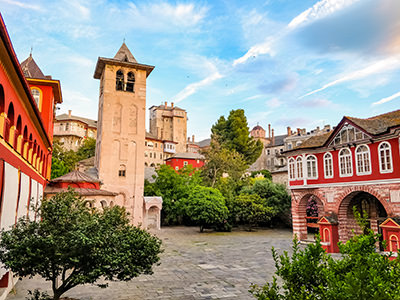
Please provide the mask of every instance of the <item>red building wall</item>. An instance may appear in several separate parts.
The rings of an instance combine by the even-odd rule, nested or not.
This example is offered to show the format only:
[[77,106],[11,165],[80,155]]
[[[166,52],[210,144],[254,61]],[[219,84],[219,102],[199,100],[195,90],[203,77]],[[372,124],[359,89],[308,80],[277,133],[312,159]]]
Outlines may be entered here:
[[176,168],[181,169],[184,167],[186,161],[188,163],[186,164],[193,166],[193,168],[201,168],[204,164],[204,160],[198,159],[179,158],[171,158],[166,161],[166,164],[172,166],[176,171]]

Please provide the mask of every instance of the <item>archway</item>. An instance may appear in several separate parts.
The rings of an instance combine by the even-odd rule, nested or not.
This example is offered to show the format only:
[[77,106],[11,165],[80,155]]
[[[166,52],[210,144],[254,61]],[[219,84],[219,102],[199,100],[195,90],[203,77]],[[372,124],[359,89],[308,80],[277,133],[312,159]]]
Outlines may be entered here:
[[375,233],[379,232],[379,225],[387,218],[388,214],[383,204],[376,196],[364,191],[354,191],[344,197],[340,204],[338,212],[339,234],[339,240],[344,242],[351,238],[355,234],[361,234],[363,233],[354,216],[354,209],[358,211],[362,217],[367,218],[367,224]]
[[147,228],[150,229],[158,229],[158,222],[159,218],[160,210],[157,206],[153,206],[149,208],[147,215]]
[[[304,195],[295,207],[292,207],[293,221],[293,233],[301,240],[307,239],[309,229],[313,228],[318,229],[317,220],[324,215],[324,205],[321,199],[317,196],[313,194],[309,193]],[[313,209],[310,209],[312,204]]]

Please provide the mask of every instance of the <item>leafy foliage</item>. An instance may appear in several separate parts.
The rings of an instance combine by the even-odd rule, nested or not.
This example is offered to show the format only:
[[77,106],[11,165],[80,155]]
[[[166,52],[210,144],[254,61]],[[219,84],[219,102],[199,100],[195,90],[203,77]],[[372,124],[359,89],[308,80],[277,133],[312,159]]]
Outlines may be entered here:
[[170,166],[166,165],[162,165],[156,170],[157,176],[154,183],[145,182],[144,196],[163,196],[163,201],[162,220],[164,225],[173,224],[178,224],[182,223],[183,214],[182,207],[182,200],[188,198],[193,193],[193,189],[202,182],[199,171],[195,171],[190,165],[181,169],[177,172]]
[[400,299],[398,291],[400,284],[400,258],[391,261],[388,257],[377,252],[376,246],[379,241],[379,235],[373,233],[373,231],[365,227],[366,222],[359,222],[367,234],[355,236],[344,244],[339,243],[342,259],[334,259],[324,251],[318,237],[315,244],[309,244],[304,250],[300,250],[297,241],[293,241],[293,253],[290,258],[287,252],[279,256],[273,248],[273,256],[277,270],[276,275],[282,278],[282,286],[278,285],[276,276],[271,283],[267,283],[264,287],[252,286],[250,291],[258,300],[293,300],[298,299],[317,300],[321,299],[328,300],[348,300],[352,299],[369,300]]
[[227,120],[223,115],[218,119],[217,123],[212,126],[212,140],[217,142],[224,148],[235,151],[242,155],[247,164],[249,165],[255,162],[260,155],[263,147],[262,143],[250,136],[247,120],[243,109],[231,110]]
[[200,232],[202,232],[205,226],[214,226],[226,222],[228,215],[228,210],[225,204],[224,198],[220,192],[216,189],[209,187],[200,186],[196,186],[191,193],[188,198],[184,200],[183,204],[185,213],[192,222],[200,226]]
[[77,162],[84,159],[89,158],[95,155],[96,140],[92,138],[86,138],[77,152],[71,150],[67,151],[63,148],[63,144],[58,141],[54,141],[53,144],[52,162],[51,177],[53,179],[61,176],[73,170],[76,166]]
[[140,228],[130,225],[124,208],[116,206],[100,211],[87,207],[84,202],[73,190],[61,193],[43,202],[39,210],[41,222],[34,222],[22,217],[10,231],[2,231],[0,243],[0,260],[19,277],[40,275],[47,280],[52,281],[53,299],[57,299],[68,290],[78,285],[89,283],[94,284],[101,276],[107,280],[120,280],[127,281],[142,274],[152,274],[152,265],[159,261],[159,254],[161,250],[161,241]]

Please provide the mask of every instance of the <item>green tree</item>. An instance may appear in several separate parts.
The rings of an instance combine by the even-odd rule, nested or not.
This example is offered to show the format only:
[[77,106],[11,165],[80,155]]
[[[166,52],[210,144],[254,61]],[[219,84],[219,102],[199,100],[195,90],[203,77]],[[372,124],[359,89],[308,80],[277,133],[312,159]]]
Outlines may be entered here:
[[227,221],[228,214],[228,210],[225,204],[224,198],[220,192],[216,189],[209,187],[200,186],[196,186],[191,193],[188,198],[183,201],[183,205],[185,213],[192,222],[200,226],[200,232],[203,232],[204,226],[216,226],[221,224]]
[[221,147],[218,142],[213,142],[210,148],[204,151],[203,153],[206,159],[206,162],[202,170],[202,174],[204,181],[212,187],[226,174],[235,181],[239,181],[244,173],[248,166],[243,156],[235,150],[231,150],[227,148]]
[[127,281],[142,274],[152,274],[152,266],[159,261],[159,255],[161,251],[161,241],[140,228],[130,225],[125,209],[117,206],[100,211],[88,208],[83,201],[73,190],[69,190],[44,201],[38,211],[41,222],[34,222],[22,217],[10,231],[2,231],[0,242],[0,260],[19,277],[39,275],[52,282],[53,299],[57,300],[64,293],[75,286],[88,283],[93,284],[101,277],[107,280],[116,280]]
[[145,182],[145,196],[162,196],[163,198],[162,220],[164,224],[173,224],[182,223],[184,215],[181,206],[182,199],[186,199],[193,192],[193,188],[202,182],[199,171],[195,171],[191,165],[176,171],[170,166],[166,165],[162,165],[156,170],[157,176],[154,183]]
[[216,141],[223,147],[231,150],[235,150],[243,156],[248,165],[250,165],[255,162],[260,155],[263,147],[262,143],[250,136],[247,120],[243,109],[231,110],[227,120],[223,115],[218,119],[217,123],[213,125],[211,130],[212,134],[211,136],[212,140]]
[[293,300],[302,299],[307,300],[349,300],[353,299],[364,300],[382,300],[386,299],[399,300],[400,296],[398,290],[400,286],[400,257],[392,261],[386,256],[378,252],[376,246],[379,242],[380,236],[360,224],[367,234],[361,235],[356,235],[344,244],[339,243],[339,248],[342,255],[341,259],[334,259],[325,252],[318,237],[315,244],[308,244],[304,250],[300,249],[297,239],[293,243],[293,253],[290,258],[287,252],[279,256],[276,251],[272,250],[276,268],[276,275],[282,278],[280,287],[275,276],[272,282],[260,287],[253,285],[250,291],[258,300]]
[[78,159],[79,161],[85,159],[95,156],[96,143],[96,139],[90,137],[85,139],[79,149],[78,149],[76,155],[77,153]]
[[249,228],[250,232],[254,226],[261,223],[265,223],[269,221],[276,213],[274,209],[265,205],[265,200],[256,194],[243,194],[236,197],[233,203],[232,208],[230,208],[230,212],[235,220],[243,224],[248,224]]

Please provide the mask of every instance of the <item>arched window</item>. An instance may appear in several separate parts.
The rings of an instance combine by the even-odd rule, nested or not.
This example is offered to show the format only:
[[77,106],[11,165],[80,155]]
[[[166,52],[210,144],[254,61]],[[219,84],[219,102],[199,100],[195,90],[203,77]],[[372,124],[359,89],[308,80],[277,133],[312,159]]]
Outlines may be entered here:
[[339,164],[340,176],[344,177],[348,176],[352,176],[353,173],[352,168],[352,161],[351,152],[349,149],[345,148],[343,149],[341,149],[339,153]]
[[9,108],[8,106],[7,116],[10,123],[10,126],[13,126],[14,124],[14,110],[13,103],[10,103]]
[[28,138],[28,130],[26,125],[25,125],[23,133],[23,136],[24,142],[27,142]]
[[356,169],[357,175],[364,175],[371,174],[370,154],[369,147],[366,145],[359,145],[356,149],[355,153],[356,157]]
[[31,92],[34,99],[39,110],[40,112],[41,110],[41,105],[42,95],[41,90],[35,87],[33,87],[32,89],[31,87]]
[[124,165],[120,165],[119,171],[118,175],[119,173],[119,177],[126,177],[126,166]]
[[387,142],[382,142],[379,146],[379,160],[380,172],[383,173],[389,173],[393,171],[392,161],[391,148],[390,144]]
[[303,179],[303,161],[301,156],[299,156],[296,160],[296,175],[297,179]]
[[307,171],[307,178],[312,179],[316,179],[318,178],[317,167],[317,159],[315,156],[311,155],[310,155],[306,157]]
[[18,134],[19,136],[22,132],[22,125],[21,116],[19,115],[17,119],[16,128],[18,132]]
[[116,90],[121,90],[122,92],[124,85],[124,75],[122,71],[120,70],[118,70],[116,74]]
[[296,178],[295,161],[293,158],[290,158],[288,164],[289,174],[289,178],[290,180],[294,180]]
[[148,163],[146,161],[145,163],[145,167],[148,167]]
[[129,72],[127,75],[127,78],[126,91],[130,92],[134,92],[135,77],[133,72]]
[[105,209],[107,206],[107,202],[105,200],[101,200],[100,202],[102,209]]
[[333,161],[332,154],[328,152],[324,156],[324,174],[325,178],[332,178],[333,176]]

